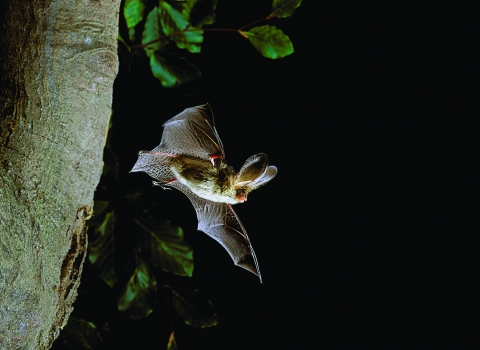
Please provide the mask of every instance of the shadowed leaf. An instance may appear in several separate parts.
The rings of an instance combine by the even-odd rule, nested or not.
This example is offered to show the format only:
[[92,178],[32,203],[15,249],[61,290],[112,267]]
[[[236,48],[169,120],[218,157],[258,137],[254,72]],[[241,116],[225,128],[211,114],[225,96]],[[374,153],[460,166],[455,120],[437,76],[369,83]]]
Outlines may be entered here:
[[172,331],[170,335],[169,340],[167,346],[167,350],[175,350],[179,349],[177,347],[176,341],[174,335],[174,331]]
[[195,327],[200,327],[202,328],[216,326],[218,323],[217,317],[213,309],[212,303],[201,295],[197,289],[183,288],[176,288],[175,290],[171,288],[173,304],[177,312],[183,319],[186,324]]
[[191,277],[193,272],[193,250],[184,239],[184,235],[183,230],[179,227],[175,227],[171,225],[170,221],[161,221],[153,217],[134,220],[141,232],[137,233],[138,241],[137,246],[141,252],[147,256],[151,264],[160,268],[165,271],[181,276],[186,276]]
[[293,45],[288,36],[274,26],[267,25],[255,27],[245,32],[242,31],[239,33],[248,38],[254,47],[265,57],[275,59],[281,58],[291,54],[294,52]]
[[129,36],[132,41],[135,37],[135,31],[134,27],[143,19],[143,15],[145,7],[144,0],[126,0],[124,6],[123,11],[127,26],[129,29]]
[[124,45],[122,46],[125,47],[130,53],[130,48],[123,38],[121,37],[120,33],[118,33],[117,38],[118,42]]
[[120,311],[125,313],[126,316],[136,321],[149,315],[152,311],[152,306],[154,302],[157,291],[157,286],[155,278],[144,261],[137,256],[136,259],[136,267],[133,274],[124,289],[117,303],[117,306]]
[[[98,272],[99,277],[103,279],[110,287],[114,286],[118,279],[114,269],[114,240],[113,236],[115,216],[113,211],[105,213],[110,203],[103,201],[95,201],[94,208],[94,218],[98,220],[103,217],[103,222],[96,227],[94,231],[94,241],[88,243],[88,257],[91,264],[95,267]],[[95,227],[95,221],[91,221],[88,223]]]
[[75,349],[96,349],[101,341],[100,333],[98,331],[95,325],[91,322],[86,321],[82,319],[78,319],[74,317],[70,317],[66,326],[65,326],[60,334],[59,340],[70,348]]
[[158,79],[159,79],[163,86],[167,88],[178,86],[191,81],[200,77],[201,73],[197,68],[186,61],[187,60],[174,54],[163,52],[156,52],[150,59],[150,63],[153,75]]
[[201,44],[203,41],[203,30],[195,29],[187,29],[191,26],[187,19],[183,14],[172,7],[171,5],[164,1],[159,4],[160,22],[164,33],[174,40],[179,48],[184,48],[193,53],[198,53],[201,49]]
[[274,0],[272,6],[272,8],[273,12],[268,16],[271,17],[275,16],[279,18],[283,18],[291,16],[297,7],[299,7],[302,1],[303,0]]
[[191,10],[187,15],[184,13],[185,18],[190,18],[191,25],[197,28],[201,28],[204,25],[209,25],[215,23],[215,13],[214,13],[217,4],[217,0],[199,0],[197,1],[191,1],[195,3],[194,4]]

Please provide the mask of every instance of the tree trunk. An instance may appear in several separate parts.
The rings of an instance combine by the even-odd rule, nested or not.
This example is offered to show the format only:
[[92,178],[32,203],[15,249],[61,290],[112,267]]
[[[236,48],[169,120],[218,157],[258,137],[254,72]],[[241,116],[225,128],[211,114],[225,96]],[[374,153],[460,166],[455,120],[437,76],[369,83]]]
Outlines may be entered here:
[[86,252],[86,231],[85,220],[91,215],[94,191],[101,175],[103,150],[110,113],[113,81],[118,67],[116,48],[117,42],[119,0],[78,1],[68,0],[35,0],[31,1],[3,0],[0,18],[2,25],[1,39],[0,126],[0,349],[48,349],[65,324],[72,309]]

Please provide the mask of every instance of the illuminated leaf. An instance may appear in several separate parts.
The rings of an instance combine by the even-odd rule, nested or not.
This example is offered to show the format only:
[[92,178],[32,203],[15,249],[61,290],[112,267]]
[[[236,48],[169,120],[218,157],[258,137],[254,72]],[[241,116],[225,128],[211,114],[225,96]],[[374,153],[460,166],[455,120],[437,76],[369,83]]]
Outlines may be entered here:
[[101,341],[100,333],[98,331],[95,325],[91,322],[86,321],[82,319],[78,319],[74,317],[70,317],[66,326],[65,326],[60,334],[60,340],[66,345],[70,348],[75,349],[95,349]]
[[272,9],[273,11],[269,16],[270,18],[274,16],[281,18],[283,18],[291,16],[297,7],[299,7],[302,1],[303,0],[274,0],[272,5]]
[[126,0],[124,6],[123,11],[127,26],[129,29],[129,36],[131,40],[134,40],[135,35],[135,31],[134,27],[143,19],[143,15],[145,7],[144,0]]
[[[97,269],[99,277],[103,279],[110,287],[114,286],[118,279],[114,269],[114,236],[113,238],[115,216],[113,211],[104,213],[107,209],[110,203],[103,201],[95,201],[94,208],[94,217],[97,221],[99,217],[104,219],[94,230],[94,240],[88,244],[88,257],[91,264]],[[91,220],[88,223],[95,227],[95,221]]]
[[[160,17],[160,11],[158,7],[155,7],[147,16],[147,18],[144,29],[142,37],[142,45],[149,45],[143,49],[150,58],[154,53],[154,52],[159,50],[168,43],[168,39],[158,40],[165,35],[163,34],[159,17]],[[154,44],[150,42],[155,41]]]
[[151,264],[160,268],[165,271],[181,276],[192,276],[194,266],[193,263],[193,250],[184,239],[184,235],[183,230],[179,227],[175,227],[171,225],[170,221],[161,221],[153,217],[134,220],[141,232],[137,233],[138,241],[138,249],[146,256],[148,256],[148,260]]
[[134,272],[126,286],[125,286],[117,303],[117,306],[120,311],[125,313],[126,316],[136,321],[149,315],[152,311],[152,306],[154,302],[157,291],[157,286],[155,278],[144,261],[136,256],[136,267]]
[[183,288],[172,290],[172,296],[173,304],[177,312],[183,319],[186,324],[195,327],[211,327],[218,324],[218,320],[216,315],[214,312],[213,307],[211,302],[200,295],[199,291],[195,289]]
[[198,53],[201,49],[201,44],[203,41],[203,30],[192,28],[190,30],[190,24],[183,14],[174,8],[165,1],[161,1],[159,6],[160,20],[162,29],[164,33],[174,40],[179,48],[184,48],[193,53]]
[[286,35],[280,30],[273,26],[265,25],[261,26],[255,27],[246,32],[240,31],[243,36],[247,37],[254,47],[265,57],[275,59],[281,58],[291,54],[294,52],[293,45],[288,36]]
[[175,350],[179,349],[177,347],[176,341],[174,335],[174,331],[172,331],[170,335],[169,340],[167,346],[167,350]]

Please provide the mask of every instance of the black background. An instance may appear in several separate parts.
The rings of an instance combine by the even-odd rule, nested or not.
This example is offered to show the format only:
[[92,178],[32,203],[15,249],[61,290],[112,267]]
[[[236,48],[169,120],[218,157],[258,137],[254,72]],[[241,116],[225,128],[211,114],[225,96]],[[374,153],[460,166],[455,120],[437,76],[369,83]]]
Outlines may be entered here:
[[[471,7],[445,7],[440,2],[328,1],[304,1],[291,18],[268,21],[282,30],[293,40],[295,54],[276,61],[261,57],[246,39],[233,32],[206,32],[201,54],[187,56],[202,72],[202,79],[183,88],[166,90],[151,75],[148,65],[138,65],[129,72],[124,61],[115,85],[112,137],[126,186],[137,186],[163,199],[162,215],[183,228],[194,247],[196,286],[213,302],[220,324],[210,329],[175,329],[180,349],[272,349],[276,348],[309,349],[355,348],[368,341],[370,348],[403,348],[429,348],[428,343],[460,344],[466,349],[479,341],[478,189],[479,164],[478,37],[473,37],[475,18]],[[229,163],[238,169],[250,155],[264,151],[280,171],[275,179],[250,195],[247,203],[235,207],[249,233],[261,267],[264,285],[254,275],[234,266],[224,248],[196,228],[196,215],[187,198],[178,192],[151,188],[151,179],[143,173],[128,174],[140,149],[151,149],[160,143],[162,123],[186,108],[207,102],[211,104]],[[238,1],[218,1],[216,28],[237,28],[269,14],[271,1]],[[136,340],[138,348],[149,349],[156,325],[147,324]]]

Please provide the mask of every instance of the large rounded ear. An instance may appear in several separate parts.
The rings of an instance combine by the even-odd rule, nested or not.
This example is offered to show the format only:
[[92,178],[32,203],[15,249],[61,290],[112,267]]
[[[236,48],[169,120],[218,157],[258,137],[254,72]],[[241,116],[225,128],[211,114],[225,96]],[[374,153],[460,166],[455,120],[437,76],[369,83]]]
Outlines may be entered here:
[[276,176],[278,169],[274,166],[268,166],[263,174],[255,180],[247,185],[247,187],[251,190],[253,190],[265,184]]
[[261,177],[267,167],[268,163],[268,158],[266,154],[261,153],[249,157],[236,176],[235,181],[235,187],[243,187],[254,181],[258,178]]
[[268,158],[266,154],[261,153],[250,157],[242,167],[236,177],[235,186],[236,189],[241,188],[246,188],[250,191],[266,183],[275,177],[277,173],[277,168],[274,166],[268,166]]

